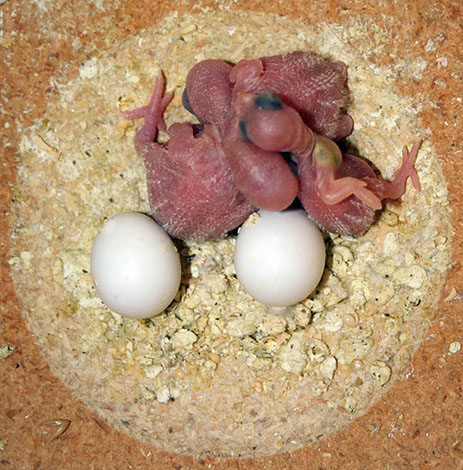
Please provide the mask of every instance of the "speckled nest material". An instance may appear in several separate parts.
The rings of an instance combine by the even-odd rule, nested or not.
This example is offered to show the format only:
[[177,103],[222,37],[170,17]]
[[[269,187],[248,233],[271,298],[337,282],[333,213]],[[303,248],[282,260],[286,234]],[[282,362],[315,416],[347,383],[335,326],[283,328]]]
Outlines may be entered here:
[[[12,233],[13,251],[10,262],[27,323],[55,373],[86,403],[111,424],[161,449],[198,455],[257,456],[297,449],[338,429],[366,411],[393,382],[410,374],[411,358],[423,339],[450,262],[450,230],[446,187],[435,156],[416,117],[418,109],[387,87],[401,68],[385,68],[367,61],[370,42],[362,24],[352,21],[342,29],[326,23],[314,27],[280,17],[260,14],[216,13],[211,17],[207,12],[181,19],[171,14],[156,28],[126,39],[111,50],[82,64],[78,78],[63,86],[42,120],[23,132],[18,184],[15,189],[15,227]],[[232,260],[234,237],[206,243],[190,243],[180,247],[184,262],[184,281],[176,300],[165,313],[148,321],[125,319],[107,309],[96,295],[89,274],[89,256],[93,238],[106,219],[122,211],[148,211],[143,165],[133,149],[133,137],[138,124],[124,120],[120,112],[147,102],[156,75],[161,68],[176,96],[167,111],[167,122],[191,119],[181,108],[181,95],[188,70],[199,60],[213,57],[234,61],[298,49],[311,50],[347,63],[351,97],[350,112],[356,126],[347,143],[371,161],[388,178],[399,165],[402,146],[424,137],[417,164],[423,189],[419,194],[409,187],[401,203],[388,204],[379,222],[359,238],[327,236],[328,262],[321,285],[311,297],[278,316],[247,296],[236,281]],[[345,39],[358,35],[359,50],[345,49]],[[408,64],[407,71],[420,77],[422,63]]]

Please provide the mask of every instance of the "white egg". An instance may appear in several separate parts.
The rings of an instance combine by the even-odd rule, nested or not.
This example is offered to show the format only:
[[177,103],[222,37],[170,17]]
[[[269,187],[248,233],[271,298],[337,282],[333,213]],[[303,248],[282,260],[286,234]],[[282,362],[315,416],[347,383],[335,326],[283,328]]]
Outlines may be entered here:
[[306,298],[315,288],[319,282],[323,273],[326,255],[324,242],[321,232],[313,222],[309,220],[306,213],[301,210],[287,210],[280,212],[273,212],[261,211],[252,215],[239,231],[234,252],[234,261],[236,274],[242,286],[250,295],[263,304],[274,307],[283,307],[292,305]]
[[181,276],[180,258],[175,246],[165,231],[151,218],[139,213],[121,213],[109,220],[94,240],[91,255],[91,274],[98,294],[105,304],[120,315],[136,318],[147,318],[161,313],[173,300],[178,290]]

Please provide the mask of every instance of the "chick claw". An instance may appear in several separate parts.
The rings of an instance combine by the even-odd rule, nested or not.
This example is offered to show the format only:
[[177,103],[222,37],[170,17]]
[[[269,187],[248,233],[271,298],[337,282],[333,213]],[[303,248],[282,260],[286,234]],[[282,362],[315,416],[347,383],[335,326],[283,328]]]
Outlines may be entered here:
[[411,180],[414,187],[417,191],[420,191],[420,184],[418,175],[414,166],[418,151],[421,145],[422,141],[420,140],[415,142],[409,151],[405,145],[402,151],[402,164],[401,166],[394,175],[393,180],[393,184],[398,185],[404,185],[408,176]]
[[154,90],[148,105],[140,107],[131,111],[124,112],[123,115],[126,119],[136,119],[143,118],[145,119],[145,123],[144,127],[164,131],[166,127],[164,120],[162,116],[167,106],[172,99],[174,93],[172,92],[163,93],[165,82],[162,73],[157,76]]

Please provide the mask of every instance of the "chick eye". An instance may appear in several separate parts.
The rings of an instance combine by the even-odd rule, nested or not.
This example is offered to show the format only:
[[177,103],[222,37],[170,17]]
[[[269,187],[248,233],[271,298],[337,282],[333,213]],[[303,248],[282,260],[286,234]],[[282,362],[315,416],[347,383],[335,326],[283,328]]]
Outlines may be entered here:
[[182,94],[182,103],[185,109],[191,113],[194,114],[194,113],[191,107],[188,96],[187,89],[185,88]]
[[249,136],[247,132],[246,125],[244,121],[242,120],[240,120],[238,124],[239,133],[242,138],[248,142],[252,143],[252,141]]
[[283,106],[283,102],[279,97],[272,93],[265,92],[258,95],[255,100],[255,106],[259,109],[276,110],[280,110]]

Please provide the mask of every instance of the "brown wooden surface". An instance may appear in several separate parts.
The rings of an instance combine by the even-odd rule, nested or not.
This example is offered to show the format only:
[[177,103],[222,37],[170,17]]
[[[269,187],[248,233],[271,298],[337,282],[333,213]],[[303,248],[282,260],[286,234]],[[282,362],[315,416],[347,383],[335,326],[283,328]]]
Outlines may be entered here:
[[[208,460],[160,452],[113,430],[73,397],[63,384],[53,376],[23,323],[8,270],[8,212],[12,195],[10,183],[14,183],[18,130],[40,116],[55,91],[49,81],[51,74],[63,83],[75,74],[81,62],[125,36],[156,22],[169,10],[190,11],[195,5],[186,1],[179,8],[174,1],[132,0],[117,2],[99,2],[106,10],[101,10],[91,1],[10,0],[0,6],[0,78],[1,84],[0,107],[1,176],[0,197],[0,259],[1,265],[0,306],[0,342],[15,346],[14,353],[0,363],[0,438],[9,441],[0,452],[0,469],[209,469],[394,469],[398,468],[441,469],[463,469],[463,434],[462,363],[463,351],[449,355],[449,343],[463,340],[463,306],[460,296],[463,292],[461,183],[463,176],[462,134],[463,88],[463,5],[460,0],[436,0],[385,1],[380,8],[377,1],[345,1],[317,0],[274,2],[267,1],[221,2],[235,9],[264,11],[297,17],[315,23],[319,18],[341,24],[352,15],[374,17],[379,28],[392,28],[393,43],[387,44],[371,59],[378,64],[394,64],[394,55],[411,60],[420,58],[428,63],[421,78],[412,80],[404,74],[404,79],[390,85],[398,91],[429,104],[419,113],[424,127],[431,130],[430,138],[442,162],[450,190],[453,226],[455,230],[454,251],[455,264],[444,289],[443,299],[455,289],[457,294],[452,300],[442,301],[434,316],[427,339],[414,359],[414,369],[408,380],[397,384],[377,405],[347,428],[314,445],[291,454],[251,460]],[[71,419],[70,428],[58,439],[48,443],[43,422],[58,418]]]

